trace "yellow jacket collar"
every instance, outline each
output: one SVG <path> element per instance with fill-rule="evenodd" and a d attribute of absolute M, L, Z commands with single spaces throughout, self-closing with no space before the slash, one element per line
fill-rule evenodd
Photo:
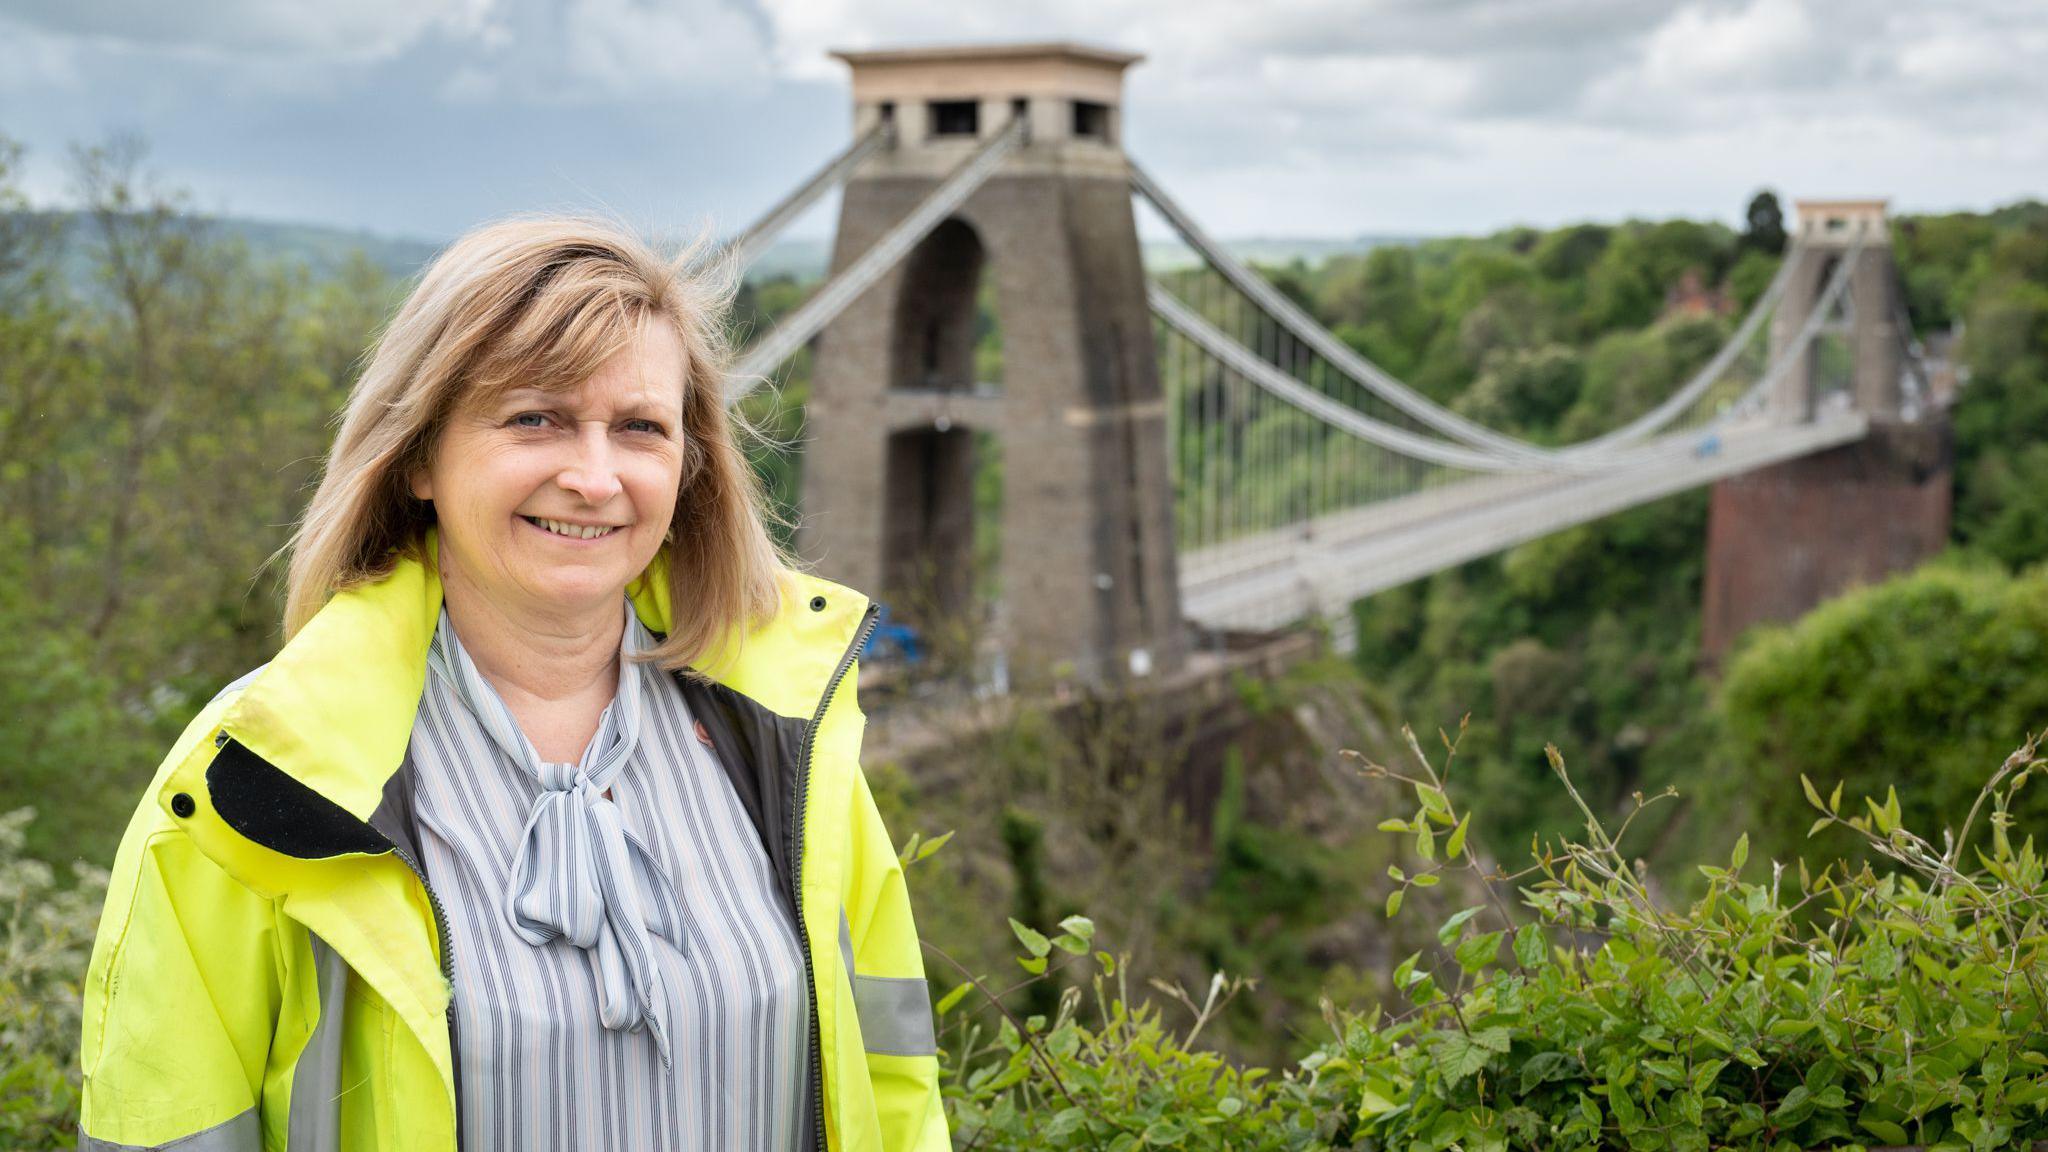
<path fill-rule="evenodd" d="M 427 652 L 442 604 L 442 585 L 433 563 L 407 555 L 385 579 L 339 593 L 249 682 L 223 715 L 216 744 L 228 737 L 364 821 L 379 805 L 385 783 L 402 763 L 425 682 Z M 855 638 L 868 608 L 868 598 L 829 581 L 792 570 L 784 577 L 781 606 L 772 619 L 750 629 L 736 629 L 691 667 L 786 717 L 810 718 L 818 708 L 833 673 Z M 642 622 L 656 632 L 669 632 L 669 582 L 664 557 L 626 589 Z M 434 539 L 430 534 L 419 554 L 434 557 Z"/>

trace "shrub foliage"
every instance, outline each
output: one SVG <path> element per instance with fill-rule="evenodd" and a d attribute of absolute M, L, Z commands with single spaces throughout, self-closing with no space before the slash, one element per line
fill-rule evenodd
<path fill-rule="evenodd" d="M 1919 1146 L 1988 1152 L 2048 1136 L 2048 978 L 2042 861 L 2030 837 L 2015 843 L 2012 800 L 2044 766 L 2031 742 L 2000 765 L 1958 825 L 1931 839 L 1905 827 L 1895 795 L 1844 805 L 1840 786 L 1806 785 L 1815 831 L 1842 828 L 1884 865 L 1752 863 L 1744 835 L 1725 864 L 1703 865 L 1705 892 L 1683 911 L 1661 906 L 1642 866 L 1615 847 L 1626 826 L 1610 832 L 1579 796 L 1555 748 L 1548 751 L 1559 784 L 1584 816 L 1583 834 L 1537 847 L 1527 868 L 1508 874 L 1481 851 L 1447 784 L 1455 740 L 1437 769 L 1411 737 L 1414 767 L 1361 766 L 1413 789 L 1416 811 L 1381 826 L 1408 843 L 1413 860 L 1390 868 L 1389 914 L 1398 914 L 1410 890 L 1471 881 L 1486 898 L 1442 923 L 1436 949 L 1410 957 L 1395 972 L 1400 1001 L 1356 1014 L 1325 1006 L 1331 1037 L 1284 1072 L 1232 1065 L 1196 1046 L 1205 1021 L 1242 986 L 1219 975 L 1202 999 L 1162 985 L 1160 1004 L 1139 1004 L 1115 958 L 1091 947 L 1092 924 L 1071 917 L 1051 939 L 1015 922 L 1024 980 L 1068 979 L 1053 1017 L 1010 1017 L 988 979 L 970 976 L 939 1003 L 950 1027 L 945 1095 L 960 1148 L 1465 1149 L 1805 1150 Z M 1984 849 L 1965 848 L 1979 824 L 1988 830 Z M 1638 814 L 1670 794 L 1635 800 Z M 964 1008 L 973 994 L 994 1016 Z M 1191 1023 L 1165 1023 L 1184 1008 Z"/>

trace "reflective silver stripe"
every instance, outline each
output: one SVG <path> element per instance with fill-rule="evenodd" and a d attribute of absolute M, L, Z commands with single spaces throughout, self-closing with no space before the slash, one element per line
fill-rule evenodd
<path fill-rule="evenodd" d="M 850 986 L 857 981 L 849 921 L 842 906 L 839 918 L 839 944 L 846 973 Z"/>
<path fill-rule="evenodd" d="M 340 1152 L 340 1123 L 339 1110 L 342 1035 L 348 967 L 345 961 L 316 934 L 310 934 L 319 999 L 319 1018 L 297 1060 L 292 1078 L 288 1130 L 288 1152 Z"/>
<path fill-rule="evenodd" d="M 158 1145 L 130 1145 L 94 1138 L 81 1131 L 78 1146 L 79 1152 L 261 1152 L 263 1138 L 258 1110 L 253 1107 L 236 1116 L 205 1130 Z"/>
<path fill-rule="evenodd" d="M 937 1047 L 927 981 L 918 977 L 861 976 L 855 972 L 850 927 L 843 908 L 840 915 L 840 948 L 854 996 L 855 1008 L 866 1051 L 870 1054 L 911 1057 L 936 1056 Z"/>
<path fill-rule="evenodd" d="M 218 702 L 221 698 L 244 688 L 254 680 L 267 666 L 267 662 L 251 670 L 222 688 L 209 703 Z"/>
<path fill-rule="evenodd" d="M 854 983 L 855 1002 L 866 1050 L 870 1054 L 901 1056 L 936 1056 L 937 1048 L 927 983 L 921 978 L 858 976 Z"/>

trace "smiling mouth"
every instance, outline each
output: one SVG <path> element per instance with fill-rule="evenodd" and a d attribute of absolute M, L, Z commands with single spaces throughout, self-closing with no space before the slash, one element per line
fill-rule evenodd
<path fill-rule="evenodd" d="M 579 525 L 563 521 L 531 516 L 522 516 L 521 518 L 551 534 L 567 538 L 588 540 L 608 536 L 620 530 L 621 526 Z"/>

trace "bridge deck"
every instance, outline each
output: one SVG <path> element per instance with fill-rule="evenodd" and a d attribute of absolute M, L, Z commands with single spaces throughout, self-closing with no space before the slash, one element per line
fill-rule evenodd
<path fill-rule="evenodd" d="M 1858 440 L 1867 433 L 1865 417 L 1838 412 L 1806 424 L 1729 427 L 1719 433 L 1716 450 L 1701 454 L 1689 450 L 1702 439 L 1695 433 L 1665 438 L 1675 455 L 1595 475 L 1517 475 L 1484 477 L 1321 517 L 1285 529 L 1257 534 L 1184 554 L 1179 560 L 1184 611 L 1191 620 L 1210 628 L 1268 629 L 1316 614 L 1345 617 L 1354 600 L 1581 523 L 1728 477 Z"/>

